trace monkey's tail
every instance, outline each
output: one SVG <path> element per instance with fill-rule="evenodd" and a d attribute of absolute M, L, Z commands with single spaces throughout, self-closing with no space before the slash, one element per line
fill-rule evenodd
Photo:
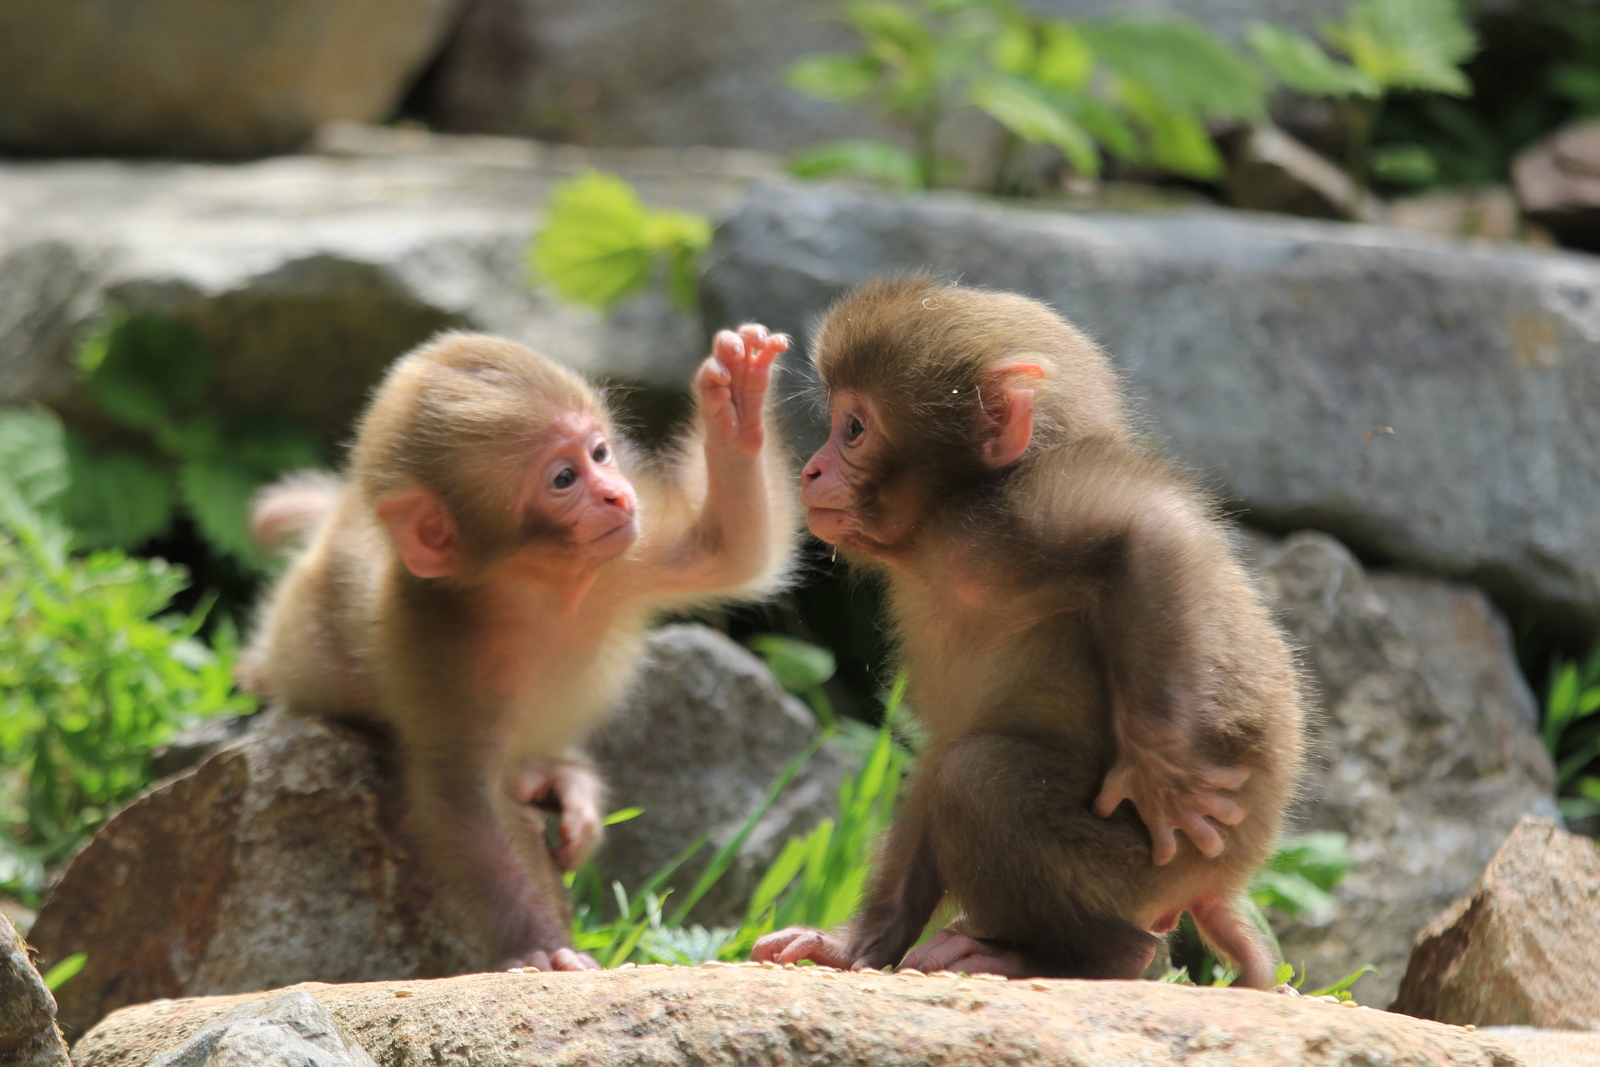
<path fill-rule="evenodd" d="M 321 471 L 301 471 L 289 474 L 258 492 L 252 502 L 250 527 L 253 537 L 262 550 L 270 554 L 305 543 L 337 507 L 344 487 L 343 480 L 334 474 Z"/>

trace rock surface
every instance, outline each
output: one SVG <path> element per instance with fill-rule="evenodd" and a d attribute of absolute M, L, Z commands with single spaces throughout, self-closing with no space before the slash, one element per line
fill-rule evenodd
<path fill-rule="evenodd" d="M 1490 863 L 1476 892 L 1459 900 L 1418 934 L 1394 1010 L 1421 1017 L 1462 1024 L 1527 1025 L 1559 1029 L 1600 1030 L 1600 854 L 1593 839 L 1565 832 L 1554 819 L 1524 818 Z"/>
<path fill-rule="evenodd" d="M 1479 1032 L 1492 1036 L 1510 1046 L 1525 1067 L 1600 1067 L 1600 1034 L 1586 1031 L 1559 1030 L 1519 1026 L 1479 1027 Z"/>
<path fill-rule="evenodd" d="M 32 931 L 36 944 L 52 959 L 87 950 L 90 962 L 61 992 L 61 1022 L 74 1035 L 114 1008 L 155 998 L 255 991 L 313 979 L 346 982 L 448 975 L 483 970 L 493 963 L 487 933 L 476 913 L 440 890 L 417 868 L 400 825 L 403 812 L 381 740 L 335 726 L 263 714 L 264 723 L 189 773 L 156 787 L 108 822 L 77 857 L 49 896 Z M 817 733 L 811 714 L 783 695 L 762 663 L 709 627 L 680 625 L 653 633 L 637 691 L 594 749 L 612 789 L 609 807 L 644 806 L 644 815 L 610 829 L 598 863 L 607 888 L 614 877 L 631 890 L 692 841 L 708 833 L 717 845 L 734 834 L 782 768 Z M 737 908 L 791 833 L 808 830 L 833 808 L 843 762 L 826 750 L 811 761 L 754 832 L 726 877 L 730 884 L 707 898 L 694 918 L 702 924 L 737 920 Z M 567 899 L 552 865 L 535 872 L 552 898 Z M 711 849 L 668 884 L 686 891 Z"/>
<path fill-rule="evenodd" d="M 210 350 L 218 371 L 208 403 L 229 415 L 267 413 L 299 419 L 338 439 L 389 361 L 442 328 L 468 327 L 511 336 L 593 375 L 626 377 L 681 390 L 706 352 L 697 317 L 678 310 L 658 291 L 625 303 L 608 316 L 562 303 L 526 283 L 525 248 L 552 183 L 592 166 L 615 171 L 635 182 L 647 202 L 724 214 L 750 179 L 773 165 L 755 153 L 661 150 L 593 152 L 495 139 L 441 138 L 342 126 L 324 139 L 330 153 L 229 166 L 97 162 L 0 165 L 0 405 L 38 399 L 73 411 L 83 407 L 72 362 L 78 346 L 110 306 L 169 314 L 197 329 Z"/>
<path fill-rule="evenodd" d="M 1340 167 L 1276 127 L 1266 125 L 1244 129 L 1232 139 L 1228 172 L 1223 184 L 1230 204 L 1241 209 L 1278 212 L 1314 218 L 1374 221 L 1381 217 L 1384 205 L 1374 196 L 1358 188 Z"/>
<path fill-rule="evenodd" d="M 784 694 L 765 665 L 734 642 L 702 625 L 673 625 L 650 635 L 648 664 L 634 693 L 588 745 L 609 786 L 609 808 L 642 807 L 643 815 L 609 828 L 596 863 L 606 887 L 614 880 L 631 889 L 641 885 L 690 843 L 705 834 L 712 842 L 669 882 L 686 892 L 716 848 L 735 836 L 787 764 L 818 734 L 815 716 L 798 701 Z M 735 862 L 691 914 L 691 921 L 712 925 L 738 925 L 750 894 L 790 835 L 809 832 L 821 818 L 833 814 L 844 763 L 832 748 L 821 748 L 750 833 Z"/>
<path fill-rule="evenodd" d="M 838 187 L 775 183 L 755 189 L 719 232 L 703 290 L 711 320 L 755 319 L 808 340 L 819 315 L 847 288 L 880 273 L 926 269 L 973 284 L 1023 292 L 1047 300 L 1106 345 L 1153 417 L 1154 428 L 1257 524 L 1285 531 L 1308 527 L 1330 531 L 1367 556 L 1483 585 L 1502 603 L 1586 633 L 1600 624 L 1600 264 L 1582 256 L 1439 241 L 1391 230 L 1197 210 L 1147 215 L 1083 214 L 999 205 L 955 194 L 910 199 Z"/>
<path fill-rule="evenodd" d="M 0 914 L 0 1067 L 68 1067 L 67 1047 L 55 1025 L 57 1005 L 30 958 L 25 944 L 5 917 Z"/>
<path fill-rule="evenodd" d="M 1280 620 L 1302 651 L 1317 709 L 1305 799 L 1291 822 L 1295 829 L 1340 831 L 1348 835 L 1353 869 L 1336 892 L 1338 911 L 1287 925 L 1279 930 L 1286 959 L 1309 970 L 1310 989 L 1335 981 L 1368 962 L 1381 970 L 1362 979 L 1355 992 L 1362 1001 L 1386 1005 L 1398 987 L 1412 938 L 1442 907 L 1469 890 L 1520 817 L 1529 812 L 1554 814 L 1552 765 L 1536 733 L 1536 708 L 1516 666 L 1506 625 L 1478 591 L 1446 583 L 1400 575 L 1368 574 L 1345 548 L 1324 534 L 1299 533 L 1282 542 L 1260 544 L 1255 553 L 1261 580 Z"/>
<path fill-rule="evenodd" d="M 302 146 L 320 123 L 331 120 L 384 121 L 391 116 L 411 78 L 438 46 L 460 0 L 277 0 L 271 3 L 215 3 L 204 0 L 123 0 L 110 6 L 85 0 L 10 0 L 0 7 L 0 153 L 42 155 L 155 155 L 237 157 L 288 151 Z"/>
<path fill-rule="evenodd" d="M 372 1057 L 343 1030 L 321 1002 L 302 989 L 245 1002 L 222 1013 L 175 1047 L 150 1058 L 149 1067 L 229 1067 L 246 1064 L 261 1067 L 377 1067 Z"/>
<path fill-rule="evenodd" d="M 1513 176 L 1516 190 L 1524 209 L 1533 220 L 1546 227 L 1563 243 L 1593 251 L 1600 250 L 1600 121 L 1590 121 L 1560 130 L 1525 150 L 1513 163 Z"/>
<path fill-rule="evenodd" d="M 1376 1011 L 1253 991 L 1186 987 L 1146 982 L 1015 981 L 723 968 L 658 968 L 559 975 L 482 975 L 426 982 L 304 986 L 381 1064 L 414 1067 L 452 1061 L 492 1067 L 515 1064 L 733 1067 L 746 1064 L 986 1065 L 1012 1063 L 1089 1067 L 1119 1064 L 1307 1066 L 1370 1064 L 1399 1067 L 1516 1067 L 1519 1063 L 1503 1044 L 1478 1032 Z M 75 1067 L 133 1067 L 178 1044 L 236 1002 L 235 997 L 141 1005 L 111 1016 L 75 1046 Z"/>

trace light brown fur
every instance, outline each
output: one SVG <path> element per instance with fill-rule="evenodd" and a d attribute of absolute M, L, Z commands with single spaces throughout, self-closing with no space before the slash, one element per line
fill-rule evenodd
<path fill-rule="evenodd" d="M 716 355 L 696 377 L 697 416 L 665 459 L 648 463 L 632 455 L 600 397 L 577 376 L 518 344 L 485 336 L 448 333 L 396 362 L 359 426 L 343 486 L 299 479 L 261 497 L 256 525 L 311 535 L 265 604 L 247 661 L 259 688 L 291 713 L 380 722 L 396 734 L 412 833 L 436 876 L 452 881 L 480 904 L 502 962 L 566 968 L 593 963 L 572 953 L 557 905 L 527 872 L 524 803 L 553 800 L 563 805 L 563 830 L 577 834 L 564 865 L 576 864 L 598 833 L 599 782 L 576 749 L 590 728 L 621 696 L 634 677 L 646 625 L 662 611 L 764 593 L 785 580 L 796 525 L 785 456 L 763 438 L 766 368 L 783 343 L 750 326 L 742 335 L 719 334 Z M 571 516 L 537 503 L 553 492 L 537 466 L 552 447 L 559 467 L 564 427 L 586 457 L 597 440 L 615 452 L 591 470 L 596 501 L 575 497 Z M 636 531 L 629 544 L 579 537 L 580 526 L 631 510 Z"/>
<path fill-rule="evenodd" d="M 928 738 L 860 915 L 838 935 L 786 930 L 757 943 L 757 958 L 879 966 L 897 964 L 1082 977 L 1137 977 L 1184 909 L 1251 986 L 1271 984 L 1274 960 L 1234 903 L 1271 851 L 1302 760 L 1301 698 L 1291 653 L 1233 552 L 1213 504 L 1136 436 L 1115 373 L 1097 346 L 1046 307 L 1020 296 L 958 288 L 916 278 L 868 284 L 835 307 L 820 330 L 813 358 L 834 405 L 834 434 L 801 475 L 813 530 L 884 580 L 912 707 Z M 961 909 L 959 921 L 906 957 L 942 899 Z M 1170 861 L 1161 852 L 1162 828 L 1179 831 Z"/>

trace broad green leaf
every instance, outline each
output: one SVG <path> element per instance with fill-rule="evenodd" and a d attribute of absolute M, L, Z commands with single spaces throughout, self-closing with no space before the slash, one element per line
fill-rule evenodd
<path fill-rule="evenodd" d="M 315 435 L 302 426 L 288 420 L 257 419 L 227 427 L 225 451 L 234 460 L 268 478 L 291 471 L 320 468 L 325 465 L 323 451 Z"/>
<path fill-rule="evenodd" d="M 748 640 L 749 646 L 763 658 L 782 688 L 792 694 L 803 695 L 832 678 L 836 670 L 835 657 L 829 650 L 782 634 L 757 634 Z"/>
<path fill-rule="evenodd" d="M 1148 159 L 1156 165 L 1175 174 L 1202 180 L 1216 180 L 1223 173 L 1223 162 L 1202 123 L 1191 114 L 1171 107 L 1165 100 L 1139 83 L 1118 79 L 1116 91 L 1142 131 L 1148 144 Z"/>
<path fill-rule="evenodd" d="M 1308 37 L 1264 22 L 1253 22 L 1246 30 L 1247 41 L 1274 75 L 1292 89 L 1312 95 L 1376 97 L 1381 91 L 1379 86 L 1357 68 L 1334 59 L 1320 46 Z"/>
<path fill-rule="evenodd" d="M 60 508 L 70 481 L 70 473 L 64 433 L 60 420 L 54 413 L 40 406 L 0 410 L 0 480 L 8 481 L 25 504 L 34 510 L 53 513 Z"/>
<path fill-rule="evenodd" d="M 189 461 L 180 467 L 179 480 L 184 503 L 204 537 L 215 548 L 252 567 L 257 559 L 256 548 L 248 526 L 249 502 L 264 481 L 256 471 L 225 456 L 214 456 Z"/>
<path fill-rule="evenodd" d="M 1264 115 L 1266 84 L 1261 74 L 1215 35 L 1193 23 L 1175 18 L 1158 19 L 1117 18 L 1080 22 L 1077 28 L 1094 54 L 1120 76 L 1120 82 L 1137 86 L 1140 94 L 1159 100 L 1168 111 L 1212 118 L 1254 120 Z"/>
<path fill-rule="evenodd" d="M 792 64 L 785 74 L 789 85 L 799 91 L 819 99 L 838 102 L 846 102 L 858 99 L 871 91 L 878 83 L 881 67 L 869 56 L 831 54 L 807 57 Z"/>
<path fill-rule="evenodd" d="M 1547 748 L 1553 755 L 1557 755 L 1561 734 L 1576 715 L 1578 706 L 1579 682 L 1577 667 L 1569 662 L 1560 666 L 1555 672 L 1547 695 L 1543 737 Z"/>
<path fill-rule="evenodd" d="M 1099 156 L 1092 138 L 1076 121 L 1041 97 L 1037 91 L 1011 79 L 992 78 L 974 83 L 968 90 L 973 103 L 1012 133 L 1026 142 L 1048 144 L 1059 149 L 1077 173 L 1090 177 L 1098 175 L 1100 168 Z"/>
<path fill-rule="evenodd" d="M 210 383 L 211 365 L 204 344 L 192 327 L 164 315 L 145 312 L 131 315 L 111 330 L 103 355 L 89 377 L 89 389 L 99 406 L 110 416 L 133 428 L 152 430 L 168 422 L 174 411 L 196 404 Z M 81 356 L 80 365 L 94 361 L 87 356 Z"/>
<path fill-rule="evenodd" d="M 1095 68 L 1095 57 L 1084 37 L 1067 22 L 1054 21 L 1045 23 L 1041 31 L 1042 40 L 1033 77 L 1040 85 L 1054 89 L 1077 91 L 1086 88 Z"/>
<path fill-rule="evenodd" d="M 174 471 L 168 466 L 127 452 L 94 452 L 75 434 L 66 435 L 70 478 L 63 508 L 64 517 L 86 547 L 134 548 L 165 530 L 171 523 L 176 491 Z"/>
<path fill-rule="evenodd" d="M 991 45 L 990 56 L 992 64 L 997 70 L 1018 77 L 1031 76 L 1034 72 L 1038 54 L 1038 50 L 1034 28 L 1027 20 L 1018 19 L 1006 22 L 997 33 Z"/>
<path fill-rule="evenodd" d="M 845 11 L 846 21 L 862 35 L 875 53 L 893 62 L 914 66 L 931 66 L 936 46 L 934 35 L 907 5 L 884 0 L 866 0 L 848 5 Z"/>
<path fill-rule="evenodd" d="M 1261 908 L 1277 908 L 1292 916 L 1314 915 L 1332 910 L 1337 905 L 1333 896 L 1313 883 L 1300 872 L 1268 870 L 1261 871 L 1251 885 L 1250 891 L 1256 902 Z"/>
<path fill-rule="evenodd" d="M 858 177 L 905 189 L 918 188 L 922 183 L 921 174 L 914 158 L 902 149 L 884 142 L 865 140 L 840 140 L 811 146 L 792 158 L 789 168 L 792 175 L 805 178 Z"/>
<path fill-rule="evenodd" d="M 1140 161 L 1144 156 L 1144 148 L 1138 135 L 1114 106 L 1087 92 L 1062 92 L 1051 93 L 1051 98 L 1066 113 L 1084 127 L 1105 150 L 1120 159 L 1131 162 Z"/>
<path fill-rule="evenodd" d="M 1375 176 L 1385 181 L 1399 184 L 1420 185 L 1433 181 L 1438 175 L 1438 165 L 1434 156 L 1422 145 L 1407 143 L 1387 145 L 1374 149 L 1371 154 L 1370 169 Z"/>
<path fill-rule="evenodd" d="M 1386 89 L 1408 89 L 1468 96 L 1472 86 L 1458 66 L 1477 52 L 1477 42 L 1454 0 L 1354 0 L 1344 23 L 1325 25 L 1321 31 L 1373 82 Z"/>
<path fill-rule="evenodd" d="M 561 295 L 577 302 L 606 307 L 643 288 L 648 281 L 652 258 L 646 239 L 646 212 L 631 184 L 615 176 L 592 170 L 557 186 L 545 210 L 544 227 L 535 239 L 530 257 L 535 279 L 552 285 Z"/>

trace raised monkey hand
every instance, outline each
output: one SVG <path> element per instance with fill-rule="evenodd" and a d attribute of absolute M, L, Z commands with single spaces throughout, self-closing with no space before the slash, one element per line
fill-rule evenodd
<path fill-rule="evenodd" d="M 533 759 L 525 764 L 513 787 L 513 797 L 518 803 L 536 806 L 559 813 L 561 845 L 552 855 L 562 870 L 574 870 L 586 860 L 600 841 L 602 828 L 601 805 L 604 790 L 602 782 L 593 768 L 582 762 Z"/>
<path fill-rule="evenodd" d="M 1242 821 L 1246 813 L 1233 796 L 1251 775 L 1248 768 L 1192 764 L 1170 758 L 1163 752 L 1125 745 L 1108 775 L 1092 809 L 1098 817 L 1110 817 L 1124 798 L 1133 802 L 1152 837 L 1152 862 L 1159 867 L 1173 860 L 1177 847 L 1175 832 L 1182 829 L 1202 854 L 1213 859 L 1221 854 L 1225 844 L 1214 822 L 1232 827 Z"/>
<path fill-rule="evenodd" d="M 783 334 L 770 335 L 765 327 L 747 323 L 737 331 L 722 330 L 715 337 L 712 356 L 705 361 L 696 377 L 695 384 L 708 436 L 708 444 L 725 444 L 746 455 L 753 456 L 759 453 L 764 443 L 764 408 L 771 381 L 771 367 L 778 356 L 789 347 L 789 339 Z"/>

